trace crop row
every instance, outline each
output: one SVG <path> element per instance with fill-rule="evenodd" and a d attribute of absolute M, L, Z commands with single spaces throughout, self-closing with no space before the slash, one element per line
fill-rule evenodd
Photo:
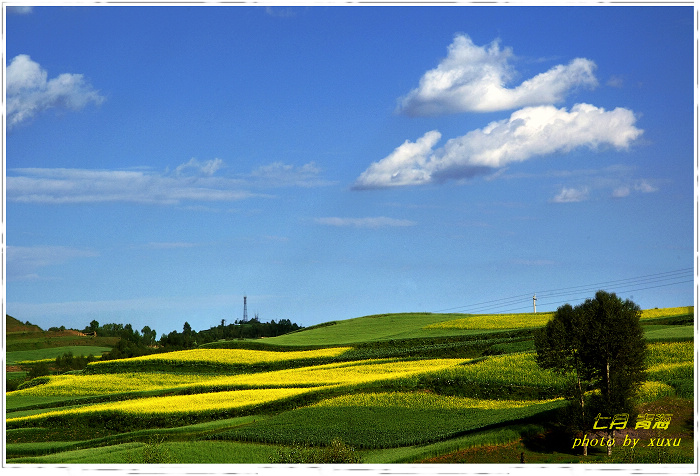
<path fill-rule="evenodd" d="M 464 363 L 465 359 L 434 359 L 401 361 L 387 360 L 374 360 L 346 363 L 339 363 L 241 375 L 204 377 L 163 373 L 134 373 L 99 375 L 80 375 L 80 374 L 43 377 L 47 383 L 9 393 L 12 396 L 39 396 L 43 397 L 66 396 L 93 396 L 159 390 L 176 390 L 180 392 L 199 393 L 247 388 L 313 387 L 339 385 L 358 385 L 410 377 L 422 373 L 441 370 Z M 130 402 L 123 402 L 111 408 L 116 410 L 129 407 Z"/>
<path fill-rule="evenodd" d="M 521 314 L 471 315 L 462 318 L 445 321 L 426 326 L 425 329 L 481 329 L 485 330 L 516 329 L 539 327 L 544 326 L 552 317 L 554 313 L 519 313 Z"/>
<path fill-rule="evenodd" d="M 464 317 L 431 324 L 425 327 L 425 329 L 471 329 L 477 330 L 518 329 L 526 328 L 541 327 L 547 324 L 555 313 L 528 313 L 506 314 L 484 314 L 468 315 Z M 694 311 L 694 307 L 681 307 L 643 310 L 641 314 L 641 319 L 649 319 L 661 317 L 667 317 L 688 315 L 692 315 Z"/>
<path fill-rule="evenodd" d="M 55 410 L 33 415 L 5 419 L 8 428 L 15 428 L 27 426 L 56 425 L 76 417 L 83 417 L 90 421 L 118 418 L 122 415 L 139 418 L 160 417 L 179 419 L 186 416 L 197 416 L 203 413 L 225 414 L 231 410 L 241 409 L 282 400 L 302 394 L 315 392 L 320 388 L 279 388 L 275 389 L 258 389 L 208 393 L 189 395 L 181 395 L 154 397 L 90 405 L 60 410 Z"/>
<path fill-rule="evenodd" d="M 660 308 L 642 310 L 641 319 L 649 319 L 663 317 L 683 316 L 688 315 L 694 315 L 694 306 L 688 306 L 686 307 Z"/>
<path fill-rule="evenodd" d="M 424 392 L 365 392 L 363 393 L 348 394 L 323 400 L 311 406 L 318 407 L 352 407 L 356 406 L 371 407 L 392 407 L 419 410 L 435 409 L 444 410 L 462 410 L 468 408 L 488 410 L 522 408 L 537 404 L 556 401 L 561 399 L 553 399 L 545 401 L 519 400 L 493 400 L 477 399 L 466 397 L 447 396 Z"/>
<path fill-rule="evenodd" d="M 405 378 L 428 372 L 426 378 L 441 387 L 468 384 L 463 391 L 470 389 L 478 396 L 489 397 L 483 388 L 496 389 L 500 386 L 505 390 L 521 387 L 563 389 L 569 381 L 568 377 L 538 368 L 532 352 L 494 356 L 478 360 L 452 359 L 410 360 L 397 361 L 376 359 L 309 366 L 298 368 L 225 376 L 205 376 L 174 374 L 158 372 L 127 372 L 104 375 L 98 374 L 77 374 L 43 377 L 41 381 L 46 383 L 7 394 L 34 396 L 91 396 L 155 390 L 193 388 L 203 391 L 247 387 L 267 387 L 312 386 L 342 384 L 361 384 L 379 380 Z M 679 342 L 675 343 L 654 343 L 649 345 L 649 379 L 665 382 L 674 378 L 692 378 L 693 360 L 693 342 Z M 251 362 L 274 358 L 270 354 L 283 354 L 279 353 L 238 349 L 214 349 L 203 351 L 186 351 L 163 354 L 163 358 L 182 361 L 208 358 L 212 361 L 232 361 L 234 354 L 238 360 Z M 315 355 L 332 355 L 347 351 L 347 347 L 310 351 Z M 124 359 L 134 363 L 142 362 L 144 358 Z M 306 351 L 283 353 L 308 355 Z"/>
<path fill-rule="evenodd" d="M 201 377 L 194 375 L 182 375 L 162 373 L 150 373 L 143 372 L 137 373 L 101 374 L 94 375 L 68 374 L 43 377 L 34 380 L 46 382 L 38 385 L 7 393 L 10 397 L 17 395 L 46 397 L 51 396 L 72 396 L 79 397 L 117 394 L 121 393 L 149 391 L 181 387 L 194 384 L 202 381 Z"/>
<path fill-rule="evenodd" d="M 93 362 L 86 368 L 86 373 L 110 373 L 130 371 L 157 370 L 179 370 L 188 369 L 196 373 L 204 371 L 241 371 L 289 366 L 298 365 L 308 365 L 331 360 L 341 355 L 351 349 L 350 347 L 336 347 L 311 350 L 281 352 L 277 351 L 237 349 L 216 349 L 204 348 L 170 352 L 162 354 L 154 354 L 126 359 Z"/>
<path fill-rule="evenodd" d="M 694 341 L 685 341 L 683 342 L 658 342 L 652 343 L 647 346 L 648 351 L 647 360 L 648 365 L 652 366 L 656 364 L 661 364 L 685 362 L 693 362 L 694 352 Z"/>
<path fill-rule="evenodd" d="M 530 402 L 526 405 L 503 408 L 484 409 L 473 406 L 455 407 L 435 401 L 427 403 L 425 408 L 415 408 L 398 405 L 386 405 L 385 399 L 402 399 L 396 395 L 377 397 L 376 405 L 359 405 L 350 398 L 349 405 L 340 405 L 336 399 L 329 404 L 322 403 L 282 413 L 267 419 L 211 436 L 210 439 L 219 439 L 289 445 L 302 444 L 322 447 L 337 437 L 345 443 L 358 449 L 385 448 L 426 444 L 465 435 L 477 430 L 507 422 L 521 420 L 560 406 L 563 401 Z"/>
<path fill-rule="evenodd" d="M 477 360 L 464 365 L 456 366 L 422 376 L 417 384 L 418 388 L 425 388 L 441 394 L 463 396 L 486 399 L 550 398 L 564 395 L 572 381 L 570 376 L 558 374 L 538 367 L 533 351 L 524 353 L 500 355 Z"/>

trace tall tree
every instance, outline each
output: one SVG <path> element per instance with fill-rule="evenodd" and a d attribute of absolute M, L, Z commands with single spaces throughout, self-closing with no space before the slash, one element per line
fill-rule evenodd
<path fill-rule="evenodd" d="M 632 400 L 644 377 L 646 349 L 646 343 L 639 320 L 641 313 L 639 306 L 629 300 L 623 301 L 613 293 L 598 291 L 594 298 L 574 307 L 568 304 L 560 307 L 547 325 L 535 335 L 536 359 L 539 366 L 562 373 L 573 373 L 576 383 L 576 389 L 570 397 L 572 406 L 576 407 L 576 423 L 580 431 L 592 428 L 593 414 L 602 413 L 612 416 L 619 413 L 633 414 Z M 586 399 L 586 391 L 591 389 L 599 390 Z"/>

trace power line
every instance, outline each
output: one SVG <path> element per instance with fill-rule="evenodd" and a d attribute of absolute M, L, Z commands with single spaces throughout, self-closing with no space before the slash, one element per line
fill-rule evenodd
<path fill-rule="evenodd" d="M 614 291 L 618 294 L 624 292 L 632 292 L 655 288 L 663 287 L 668 286 L 680 284 L 692 283 L 695 280 L 691 279 L 690 280 L 680 281 L 671 283 L 661 284 L 645 287 L 632 289 L 616 290 Z M 588 295 L 571 298 L 560 301 L 553 301 L 544 303 L 544 305 L 558 304 L 582 301 L 591 297 L 589 293 Z M 516 308 L 505 310 L 500 311 L 500 313 L 507 312 L 524 309 L 529 309 L 529 305 L 524 305 Z"/>
<path fill-rule="evenodd" d="M 543 291 L 537 291 L 538 301 L 545 300 L 541 305 L 556 304 L 573 300 L 582 300 L 591 296 L 572 298 L 562 301 L 546 301 L 547 299 L 578 294 L 585 292 L 589 294 L 599 290 L 604 287 L 622 288 L 632 286 L 647 286 L 633 289 L 620 289 L 616 292 L 631 292 L 654 288 L 688 283 L 694 280 L 689 278 L 688 273 L 693 271 L 693 267 L 676 270 L 596 283 L 552 289 Z M 468 309 L 472 314 L 497 309 L 507 312 L 503 308 L 523 302 L 523 300 L 531 298 L 531 293 L 519 295 L 444 309 L 434 312 L 442 312 Z M 529 304 L 521 306 L 513 310 L 529 308 Z"/>

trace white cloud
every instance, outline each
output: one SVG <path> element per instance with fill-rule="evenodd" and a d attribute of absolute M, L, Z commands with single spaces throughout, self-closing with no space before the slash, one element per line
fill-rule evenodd
<path fill-rule="evenodd" d="M 14 175 L 7 176 L 7 199 L 14 202 L 58 204 L 69 203 L 124 202 L 171 205 L 191 201 L 234 201 L 252 197 L 257 195 L 241 189 L 241 180 L 208 176 L 183 176 L 176 174 L 162 174 L 141 170 L 137 171 L 48 168 L 18 168 L 11 171 Z"/>
<path fill-rule="evenodd" d="M 623 184 L 618 186 L 613 190 L 612 195 L 613 198 L 623 198 L 629 196 L 632 192 L 651 193 L 658 191 L 658 188 L 650 183 L 644 179 L 640 179 L 642 180 L 637 180 L 630 184 Z"/>
<path fill-rule="evenodd" d="M 34 11 L 32 6 L 19 5 L 21 6 L 7 6 L 6 9 L 7 13 L 11 13 L 23 15 L 30 14 Z"/>
<path fill-rule="evenodd" d="M 90 249 L 85 249 L 62 246 L 32 246 L 28 247 L 20 246 L 7 246 L 7 274 L 9 280 L 41 279 L 37 271 L 41 268 L 54 265 L 61 265 L 74 259 L 81 258 L 96 257 L 100 254 Z"/>
<path fill-rule="evenodd" d="M 7 126 L 11 128 L 32 118 L 43 111 L 54 108 L 77 110 L 81 109 L 90 103 L 100 104 L 104 101 L 104 97 L 87 83 L 81 74 L 73 74 L 65 73 L 51 79 L 47 79 L 47 72 L 27 55 L 22 54 L 15 57 L 6 68 Z"/>
<path fill-rule="evenodd" d="M 536 105 L 560 103 L 570 91 L 580 86 L 595 87 L 598 83 L 594 75 L 595 63 L 585 58 L 576 58 L 566 65 L 558 65 L 525 81 L 513 88 L 504 87 L 516 76 L 508 61 L 513 55 L 510 48 L 501 49 L 497 41 L 485 46 L 476 46 L 467 35 L 456 35 L 448 50 L 448 54 L 435 69 L 426 72 L 420 80 L 418 87 L 399 100 L 398 111 L 413 116 L 425 116 L 472 111 L 479 112 L 506 110 Z"/>
<path fill-rule="evenodd" d="M 142 245 L 137 246 L 137 248 L 152 250 L 170 250 L 177 249 L 190 248 L 200 246 L 196 243 L 186 242 L 149 242 L 149 243 Z"/>
<path fill-rule="evenodd" d="M 224 166 L 223 160 L 217 158 L 201 163 L 195 158 L 191 158 L 189 162 L 179 165 L 175 170 L 175 176 L 187 176 L 198 175 L 211 176 Z"/>
<path fill-rule="evenodd" d="M 561 190 L 552 200 L 555 203 L 572 203 L 584 201 L 588 199 L 589 193 L 588 187 L 578 188 L 563 187 Z"/>
<path fill-rule="evenodd" d="M 268 165 L 262 166 L 257 168 L 251 172 L 250 176 L 258 185 L 269 187 L 286 187 L 290 186 L 309 187 L 314 187 L 330 185 L 332 182 L 325 180 L 320 177 L 322 170 L 314 162 L 310 162 L 301 166 L 297 166 L 280 162 L 275 162 Z"/>
<path fill-rule="evenodd" d="M 340 227 L 371 228 L 396 227 L 402 227 L 415 226 L 417 223 L 409 220 L 384 217 L 345 218 L 337 217 L 323 217 L 315 219 L 317 223 L 325 225 Z"/>
<path fill-rule="evenodd" d="M 226 167 L 224 161 L 218 158 L 201 162 L 194 158 L 176 167 L 172 172 L 168 169 L 161 173 L 143 167 L 129 170 L 102 170 L 55 168 L 16 168 L 9 171 L 7 178 L 7 199 L 14 202 L 55 204 L 70 203 L 127 202 L 147 204 L 176 205 L 192 202 L 229 202 L 255 197 L 272 197 L 267 194 L 251 192 L 249 189 L 288 186 L 312 187 L 330 184 L 319 176 L 321 170 L 312 163 L 297 167 L 278 162 L 261 167 L 246 175 L 222 176 L 216 174 Z"/>
<path fill-rule="evenodd" d="M 379 188 L 397 185 L 417 185 L 431 182 L 431 173 L 428 161 L 433 148 L 441 138 L 441 134 L 437 131 L 430 131 L 415 142 L 406 141 L 389 155 L 380 161 L 372 164 L 367 170 L 362 173 L 355 184 L 355 188 Z"/>
<path fill-rule="evenodd" d="M 558 109 L 553 106 L 541 106 L 524 108 L 513 113 L 509 119 L 492 122 L 483 128 L 472 131 L 463 136 L 448 140 L 442 148 L 434 149 L 440 137 L 440 132 L 431 131 L 415 142 L 407 141 L 388 156 L 372 164 L 360 176 L 354 185 L 355 189 L 381 188 L 394 186 L 417 185 L 440 182 L 450 179 L 462 179 L 489 172 L 515 162 L 521 162 L 536 156 L 567 152 L 579 147 L 586 147 L 594 150 L 602 146 L 611 146 L 617 149 L 625 149 L 644 132 L 634 126 L 636 119 L 632 111 L 622 108 L 609 111 L 587 104 L 577 104 L 568 111 L 564 108 Z"/>

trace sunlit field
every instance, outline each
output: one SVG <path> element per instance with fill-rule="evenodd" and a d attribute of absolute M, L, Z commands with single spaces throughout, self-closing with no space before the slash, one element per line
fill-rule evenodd
<path fill-rule="evenodd" d="M 85 370 L 34 378 L 6 395 L 7 461 L 11 463 L 72 464 L 150 462 L 149 450 L 170 462 L 250 463 L 267 464 L 283 455 L 309 455 L 339 440 L 365 463 L 415 462 L 481 445 L 511 445 L 544 430 L 545 423 L 554 419 L 574 384 L 573 376 L 541 369 L 536 364 L 530 327 L 543 326 L 552 314 L 528 314 L 455 317 L 453 313 L 438 321 L 439 315 L 427 315 L 423 324 L 417 314 L 410 318 L 415 332 L 422 327 L 423 337 L 398 340 L 370 340 L 358 346 L 342 345 L 299 350 L 289 346 L 282 352 L 273 343 L 255 342 L 259 348 L 204 348 L 92 363 Z M 638 406 L 669 405 L 693 409 L 694 341 L 666 339 L 648 343 L 648 372 L 636 398 Z M 662 320 L 667 317 L 688 316 L 688 308 L 645 311 L 645 320 L 674 329 L 689 325 Z M 329 327 L 297 332 L 295 340 L 323 329 L 325 339 L 330 339 Z M 448 329 L 465 334 L 431 335 L 434 329 Z M 563 453 L 561 460 L 578 462 L 580 455 Z M 692 444 L 677 458 L 693 459 Z M 226 345 L 246 346 L 247 341 L 232 341 Z M 385 332 L 386 327 L 377 323 L 378 332 Z M 450 358 L 437 358 L 440 353 L 449 353 Z"/>

